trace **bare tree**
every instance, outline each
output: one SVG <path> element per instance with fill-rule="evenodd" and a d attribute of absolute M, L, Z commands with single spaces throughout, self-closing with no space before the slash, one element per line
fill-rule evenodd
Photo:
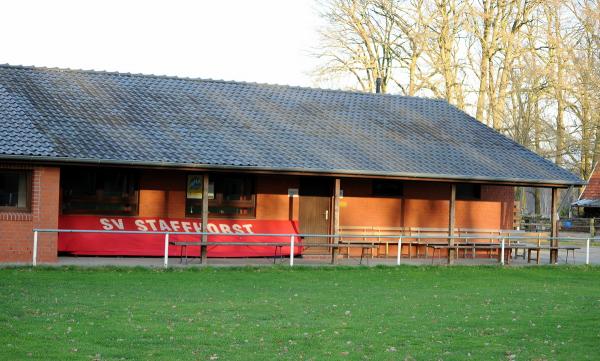
<path fill-rule="evenodd" d="M 478 119 L 545 157 L 580 174 L 583 178 L 587 178 L 600 157 L 600 0 L 320 0 L 327 25 L 322 31 L 322 42 L 318 55 L 324 61 L 317 73 L 322 76 L 339 76 L 347 80 L 352 78 L 352 87 L 373 92 L 376 78 L 382 78 L 382 90 L 404 94 L 442 98 L 464 110 L 473 113 Z M 536 193 L 536 210 L 540 209 L 540 196 Z"/>
<path fill-rule="evenodd" d="M 587 179 L 591 173 L 600 155 L 600 38 L 600 6 L 597 1 L 585 0 L 581 1 L 572 1 L 569 5 L 569 11 L 573 15 L 575 22 L 571 36 L 572 45 L 566 51 L 573 64 L 572 71 L 572 91 L 568 100 L 568 110 L 574 114 L 578 122 L 577 126 L 580 133 L 578 150 L 580 167 L 580 174 L 582 178 Z"/>
<path fill-rule="evenodd" d="M 392 49 L 393 53 L 399 64 L 399 69 L 395 71 L 393 79 L 395 83 L 405 95 L 414 96 L 422 89 L 432 89 L 430 79 L 435 75 L 426 69 L 423 63 L 423 55 L 427 49 L 427 40 L 430 34 L 428 25 L 430 21 L 430 17 L 426 10 L 424 0 L 415 0 L 391 2 L 383 0 L 380 8 L 385 9 L 386 16 L 393 20 L 397 33 Z M 436 88 L 434 94 L 439 95 Z M 385 3 L 391 4 L 393 6 L 386 6 Z M 406 85 L 406 77 L 409 81 Z"/>
<path fill-rule="evenodd" d="M 435 0 L 430 3 L 428 8 L 430 21 L 428 27 L 431 34 L 427 42 L 426 55 L 429 61 L 429 66 L 435 74 L 439 75 L 441 80 L 437 83 L 431 83 L 430 88 L 434 94 L 440 94 L 450 103 L 461 109 L 465 109 L 464 83 L 466 77 L 464 63 L 459 55 L 461 39 L 464 39 L 465 3 L 460 0 Z"/>
<path fill-rule="evenodd" d="M 393 1 L 365 0 L 329 0 L 326 5 L 321 15 L 327 21 L 327 27 L 321 31 L 322 43 L 321 50 L 315 55 L 324 60 L 323 65 L 317 70 L 317 74 L 322 77 L 351 74 L 361 90 L 371 92 L 375 90 L 376 79 L 381 78 L 381 91 L 386 93 L 388 84 L 391 78 L 395 60 L 392 51 L 392 47 L 396 40 L 395 38 L 393 20 L 385 15 L 393 5 Z"/>
<path fill-rule="evenodd" d="M 561 26 L 561 13 L 563 1 L 559 0 L 550 0 L 544 4 L 544 11 L 546 16 L 547 32 L 547 38 L 549 49 L 548 67 L 552 82 L 552 86 L 554 90 L 554 100 L 556 104 L 556 121 L 555 125 L 556 129 L 555 146 L 555 163 L 559 165 L 563 164 L 565 153 L 565 125 L 564 121 L 565 99 L 566 80 L 564 74 L 565 68 L 564 39 Z"/>
<path fill-rule="evenodd" d="M 538 3 L 531 0 L 482 0 L 469 3 L 469 33 L 474 40 L 480 53 L 479 62 L 470 61 L 478 79 L 477 94 L 476 117 L 499 130 L 503 129 L 505 118 L 504 110 L 510 88 L 510 76 L 514 63 L 526 50 L 523 46 L 523 28 L 532 21 L 531 13 Z"/>

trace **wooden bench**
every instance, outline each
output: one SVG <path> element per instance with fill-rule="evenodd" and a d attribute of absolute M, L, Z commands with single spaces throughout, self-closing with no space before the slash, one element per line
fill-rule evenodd
<path fill-rule="evenodd" d="M 447 236 L 448 230 L 444 228 L 428 228 L 406 227 L 388 227 L 366 226 L 344 226 L 340 228 L 340 242 L 347 245 L 357 243 L 370 243 L 377 246 L 384 246 L 383 257 L 390 257 L 390 245 L 394 246 L 398 244 L 398 236 L 409 237 L 403 238 L 402 243 L 403 248 L 408 248 L 408 252 L 404 255 L 411 259 L 413 255 L 413 246 L 415 251 L 415 257 L 419 257 L 420 248 L 424 248 L 425 252 L 424 257 L 428 257 L 427 244 L 446 244 L 448 242 L 436 237 Z M 380 251 L 380 247 L 374 247 L 377 252 L 377 257 L 381 256 Z M 346 256 L 350 257 L 350 249 L 346 248 Z M 432 236 L 432 239 L 420 238 L 424 236 Z M 417 236 L 411 239 L 410 236 Z M 371 257 L 375 256 L 372 253 Z"/>
<path fill-rule="evenodd" d="M 532 260 L 531 256 L 532 252 L 528 252 L 528 248 L 533 247 L 537 245 L 534 250 L 536 251 L 536 259 L 537 264 L 540 264 L 540 251 L 542 246 L 542 242 L 548 242 L 548 238 L 550 237 L 550 233 L 546 232 L 534 232 L 514 230 L 507 233 L 508 236 L 519 237 L 523 237 L 523 239 L 512 240 L 509 242 L 523 246 L 515 249 L 514 256 L 515 259 L 519 257 L 523 258 L 524 261 L 527 253 L 528 259 L 528 264 Z M 520 255 L 518 253 L 519 249 L 524 252 Z"/>
<path fill-rule="evenodd" d="M 362 264 L 363 259 L 366 258 L 368 263 L 368 259 L 364 256 L 373 256 L 373 249 L 378 249 L 379 245 L 375 244 L 372 242 L 363 242 L 341 243 L 341 241 L 338 243 L 329 243 L 313 244 L 315 243 L 308 244 L 304 244 L 303 247 L 306 248 L 313 247 L 337 249 L 342 249 L 359 248 L 361 251 L 359 264 Z M 332 259 L 332 263 L 336 260 Z"/>
<path fill-rule="evenodd" d="M 181 264 L 185 256 L 185 264 L 188 264 L 188 257 L 187 246 L 216 246 L 220 245 L 225 246 L 270 246 L 274 247 L 274 251 L 273 262 L 275 264 L 277 257 L 278 249 L 281 260 L 283 258 L 282 249 L 284 247 L 289 247 L 291 243 L 275 242 L 208 242 L 204 243 L 200 241 L 170 241 L 168 244 L 181 247 L 180 252 L 180 262 Z M 296 245 L 301 247 L 301 244 Z"/>
<path fill-rule="evenodd" d="M 511 264 L 511 254 L 520 249 L 526 250 L 528 263 L 531 263 L 532 257 L 532 252 L 536 251 L 538 254 L 536 260 L 539 265 L 539 252 L 542 250 L 565 250 L 566 252 L 566 257 L 565 262 L 568 263 L 569 251 L 571 252 L 571 259 L 575 262 L 574 254 L 575 250 L 582 248 L 575 246 L 549 246 L 525 244 L 509 244 L 505 243 L 504 247 L 505 251 L 505 260 L 506 264 Z M 501 250 L 502 246 L 501 244 L 489 244 L 476 243 L 472 244 L 439 245 L 429 245 L 433 250 L 432 264 L 434 263 L 435 257 L 435 253 L 437 250 L 440 259 L 441 257 L 441 249 L 457 249 L 472 250 L 473 253 L 477 249 Z M 498 260 L 500 261 L 501 253 L 498 253 Z"/>
<path fill-rule="evenodd" d="M 501 251 L 502 247 L 501 243 L 489 243 L 471 242 L 466 243 L 462 243 L 451 245 L 446 244 L 444 245 L 430 245 L 429 247 L 433 249 L 432 264 L 436 258 L 435 254 L 437 250 L 439 256 L 438 259 L 441 258 L 441 250 L 445 249 L 446 250 L 452 249 L 459 250 L 471 251 L 471 257 L 474 258 L 476 257 L 476 251 L 479 250 L 497 251 L 497 258 L 499 263 L 501 260 Z M 504 247 L 505 251 L 505 262 L 510 265 L 511 256 L 513 251 L 524 246 L 515 244 L 511 245 L 505 243 Z"/>
<path fill-rule="evenodd" d="M 526 256 L 528 246 L 533 246 L 532 242 L 540 246 L 550 237 L 550 233 L 546 232 L 532 232 L 515 230 L 507 233 L 508 236 L 524 237 L 524 239 L 510 240 L 514 244 L 519 244 L 525 246 L 519 248 L 515 250 L 514 257 L 515 259 L 521 257 L 524 261 Z M 539 254 L 539 250 L 537 250 L 537 256 L 536 260 L 538 265 L 540 263 Z M 524 252 L 520 255 L 518 253 L 519 249 Z M 531 254 L 528 255 L 531 256 Z"/>
<path fill-rule="evenodd" d="M 372 250 L 377 250 L 377 257 L 380 257 L 380 246 L 384 247 L 383 253 L 386 258 L 389 254 L 389 245 L 397 244 L 397 239 L 385 237 L 388 236 L 395 236 L 400 234 L 404 234 L 404 227 L 387 227 L 365 226 L 344 226 L 340 228 L 340 243 L 345 245 L 356 244 L 371 244 L 374 246 L 369 252 L 372 259 L 375 255 Z M 353 247 L 341 247 L 346 250 L 346 255 L 349 259 L 350 255 L 350 249 Z"/>
<path fill-rule="evenodd" d="M 402 245 L 403 249 L 409 248 L 406 253 L 401 252 L 401 256 L 410 258 L 421 256 L 420 251 L 424 249 L 423 257 L 428 258 L 429 245 L 438 245 L 442 246 L 448 244 L 448 228 L 399 227 L 355 226 L 340 226 L 341 242 L 345 244 L 350 244 L 358 242 L 370 242 L 376 245 L 381 245 L 385 246 L 384 257 L 390 257 L 389 247 L 391 243 L 392 247 L 398 243 L 398 239 L 388 237 L 391 236 L 403 236 Z M 461 235 L 465 237 L 462 243 L 469 242 L 491 243 L 497 242 L 504 236 L 510 235 L 513 231 L 507 230 L 484 229 L 470 228 L 455 228 L 454 234 L 456 238 L 454 243 L 461 243 L 460 239 Z M 459 250 L 463 250 L 463 255 L 466 255 L 467 249 L 456 248 L 455 257 L 459 256 Z M 491 259 L 493 256 L 493 251 L 489 249 L 488 254 Z M 350 250 L 346 248 L 346 255 L 349 256 Z M 379 249 L 377 247 L 377 256 L 380 256 Z M 473 238 L 480 235 L 481 239 Z"/>
<path fill-rule="evenodd" d="M 575 262 L 574 252 L 582 247 L 570 246 L 556 246 L 534 245 L 530 245 L 524 248 L 527 250 L 527 260 L 529 264 L 532 259 L 532 252 L 534 251 L 538 252 L 535 259 L 537 264 L 541 263 L 540 262 L 539 254 L 541 250 L 546 250 L 555 251 L 558 253 L 559 250 L 566 250 L 566 257 L 565 262 L 568 263 L 569 250 L 571 251 L 573 263 Z"/>
<path fill-rule="evenodd" d="M 188 264 L 188 260 L 187 247 L 190 246 L 266 246 L 274 246 L 274 250 L 273 263 L 275 264 L 277 257 L 277 250 L 279 250 L 280 259 L 283 259 L 282 247 L 289 247 L 291 243 L 275 242 L 212 242 L 190 241 L 170 241 L 169 244 L 181 247 L 180 252 L 180 263 L 182 263 L 185 256 L 185 264 Z M 360 265 L 367 254 L 372 254 L 372 249 L 379 247 L 370 243 L 354 243 L 350 245 L 345 245 L 338 243 L 314 243 L 306 244 L 300 241 L 294 246 L 303 248 L 316 247 L 324 247 L 333 249 L 346 248 L 360 248 L 361 250 Z"/>

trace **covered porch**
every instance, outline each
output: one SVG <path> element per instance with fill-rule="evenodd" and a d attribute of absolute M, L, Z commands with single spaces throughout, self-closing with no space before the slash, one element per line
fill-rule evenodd
<path fill-rule="evenodd" d="M 492 259 L 499 254 L 499 247 L 469 253 L 464 246 L 476 243 L 498 245 L 501 239 L 513 235 L 512 224 L 515 183 L 424 179 L 295 173 L 213 171 L 192 169 L 162 169 L 70 166 L 61 168 L 59 229 L 83 229 L 182 232 L 209 232 L 196 237 L 185 237 L 186 242 L 197 242 L 189 247 L 189 255 L 207 264 L 207 257 L 222 258 L 270 257 L 272 253 L 270 246 L 260 250 L 240 246 L 237 252 L 223 246 L 209 245 L 210 242 L 259 242 L 288 241 L 259 236 L 249 237 L 235 236 L 244 233 L 319 235 L 324 237 L 301 237 L 297 242 L 302 245 L 300 253 L 304 260 L 330 258 L 333 263 L 346 259 L 360 257 L 380 260 L 384 263 L 395 258 L 398 252 L 398 237 L 406 237 L 400 252 L 402 258 L 431 260 L 435 253 L 450 263 L 466 258 Z M 164 255 L 161 238 L 138 235 L 107 238 L 99 235 L 63 234 L 58 237 L 59 255 L 86 256 L 160 256 Z M 550 234 L 537 236 L 543 240 L 552 239 L 551 247 L 559 247 L 554 228 Z M 556 263 L 558 249 L 551 249 L 549 261 Z M 169 254 L 181 253 L 181 246 L 174 244 Z M 554 206 L 558 199 L 558 187 L 553 187 Z"/>

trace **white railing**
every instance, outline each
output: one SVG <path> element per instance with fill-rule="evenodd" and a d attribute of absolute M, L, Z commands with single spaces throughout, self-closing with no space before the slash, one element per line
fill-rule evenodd
<path fill-rule="evenodd" d="M 426 239 L 465 240 L 495 240 L 500 242 L 500 263 L 504 266 L 505 252 L 505 240 L 511 240 L 523 241 L 527 240 L 539 242 L 540 236 L 491 235 L 487 234 L 449 235 L 434 234 L 426 235 L 386 235 L 378 234 L 374 235 L 354 234 L 289 234 L 247 233 L 179 232 L 153 231 L 99 230 L 46 229 L 33 229 L 32 265 L 37 266 L 38 243 L 39 233 L 84 233 L 107 234 L 132 234 L 155 235 L 164 235 L 164 268 L 168 267 L 170 235 L 204 236 L 243 237 L 289 237 L 289 243 L 279 242 L 235 242 L 235 245 L 262 246 L 285 246 L 289 244 L 290 250 L 289 265 L 294 267 L 294 250 L 296 238 L 328 238 L 332 239 L 351 238 L 373 238 L 397 240 L 397 249 L 396 264 L 401 265 L 401 251 L 404 239 L 415 240 Z M 600 241 L 600 237 L 593 238 L 587 237 L 542 237 L 548 241 L 586 241 L 585 250 L 585 264 L 590 264 L 590 241 Z M 333 243 L 321 244 L 308 243 L 307 246 L 338 248 L 346 248 L 348 244 Z M 188 242 L 196 246 L 229 246 L 228 242 Z M 297 247 L 305 247 L 299 241 Z M 482 242 L 480 246 L 490 245 Z M 448 248 L 452 248 L 452 245 L 448 244 Z M 425 242 L 419 244 L 425 246 Z"/>

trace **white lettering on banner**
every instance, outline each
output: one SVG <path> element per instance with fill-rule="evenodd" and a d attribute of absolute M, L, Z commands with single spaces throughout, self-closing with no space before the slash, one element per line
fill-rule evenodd
<path fill-rule="evenodd" d="M 152 231 L 175 232 L 202 232 L 202 223 L 200 222 L 158 219 L 135 219 L 133 223 L 138 231 Z M 207 232 L 214 233 L 233 233 L 242 234 L 244 233 L 253 234 L 253 224 L 242 224 L 236 223 L 232 224 L 220 223 L 207 223 Z M 125 224 L 123 218 L 100 218 L 99 222 L 103 230 L 125 230 Z"/>
<path fill-rule="evenodd" d="M 152 230 L 153 231 L 157 231 L 157 229 L 155 225 L 156 221 L 157 220 L 146 220 L 146 223 L 149 224 Z"/>
<path fill-rule="evenodd" d="M 230 226 L 226 224 L 220 224 L 219 227 L 221 231 L 221 233 L 232 233 Z"/>
<path fill-rule="evenodd" d="M 114 230 L 116 226 L 117 231 L 118 230 L 125 230 L 124 224 L 122 219 L 114 219 L 102 218 L 98 221 L 101 223 L 103 229 L 106 230 Z"/>
<path fill-rule="evenodd" d="M 172 221 L 170 222 L 171 228 L 172 228 L 174 232 L 179 232 L 180 230 L 179 221 Z"/>
<path fill-rule="evenodd" d="M 137 227 L 139 231 L 147 231 L 148 229 L 145 225 L 143 220 L 138 219 L 134 222 Z"/>
<path fill-rule="evenodd" d="M 162 231 L 170 232 L 171 230 L 166 221 L 162 219 L 159 219 L 159 224 L 161 232 Z"/>
<path fill-rule="evenodd" d="M 192 224 L 194 228 L 194 232 L 201 232 L 202 230 L 201 223 L 196 222 L 192 222 Z"/>
<path fill-rule="evenodd" d="M 208 224 L 207 225 L 207 232 L 214 233 L 219 233 L 219 229 L 218 228 L 215 224 L 210 223 Z"/>
<path fill-rule="evenodd" d="M 109 219 L 104 218 L 100 218 L 99 222 L 102 224 L 102 228 L 105 230 L 112 230 L 113 228 L 113 227 Z"/>
<path fill-rule="evenodd" d="M 125 230 L 124 223 L 123 224 L 123 219 L 111 219 L 112 223 L 116 226 L 118 230 Z"/>
<path fill-rule="evenodd" d="M 185 233 L 186 232 L 191 232 L 191 227 L 190 222 L 183 221 L 182 223 L 181 221 L 181 225 Z"/>

